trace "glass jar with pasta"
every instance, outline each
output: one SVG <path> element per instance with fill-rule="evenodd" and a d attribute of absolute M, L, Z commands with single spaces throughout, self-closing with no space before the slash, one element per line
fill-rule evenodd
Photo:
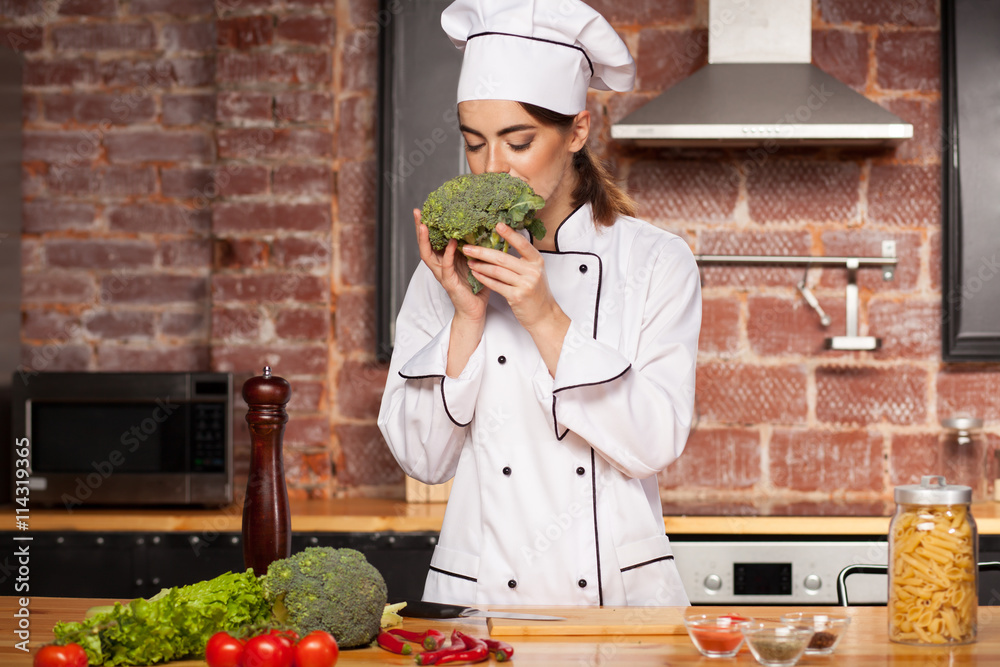
<path fill-rule="evenodd" d="M 889 570 L 888 615 L 889 639 L 894 642 L 922 645 L 953 645 L 974 642 L 977 634 L 978 586 L 978 542 L 977 529 L 970 510 L 971 487 L 947 484 L 942 476 L 924 476 L 920 484 L 897 487 L 894 494 L 897 507 L 889 528 Z"/>

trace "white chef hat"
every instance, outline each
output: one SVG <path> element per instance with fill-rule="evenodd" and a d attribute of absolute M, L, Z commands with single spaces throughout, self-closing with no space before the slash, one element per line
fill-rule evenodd
<path fill-rule="evenodd" d="M 603 90 L 627 91 L 633 88 L 635 76 L 635 64 L 627 47 L 612 27 L 599 13 L 579 0 L 456 0 L 443 11 L 441 20 L 444 30 L 459 49 L 465 49 L 458 89 L 458 102 L 481 99 L 501 99 L 530 103 L 562 114 L 573 115 L 586 108 L 587 87 Z"/>

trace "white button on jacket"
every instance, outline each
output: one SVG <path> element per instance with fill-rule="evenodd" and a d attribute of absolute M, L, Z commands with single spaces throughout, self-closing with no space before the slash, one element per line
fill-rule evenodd
<path fill-rule="evenodd" d="M 462 604 L 560 605 L 688 605 L 664 528 L 656 475 L 682 453 L 693 415 L 696 352 L 701 316 L 700 279 L 692 253 L 683 239 L 642 221 L 621 216 L 611 228 L 596 229 L 588 203 L 568 217 L 557 231 L 555 252 L 543 252 L 551 292 L 571 320 L 553 379 L 531 339 L 500 296 L 492 293 L 483 338 L 458 379 L 444 375 L 453 308 L 447 295 L 423 264 L 415 271 L 397 320 L 393 355 L 379 417 L 380 430 L 406 474 L 431 485 L 455 478 L 424 592 L 425 600 Z"/>

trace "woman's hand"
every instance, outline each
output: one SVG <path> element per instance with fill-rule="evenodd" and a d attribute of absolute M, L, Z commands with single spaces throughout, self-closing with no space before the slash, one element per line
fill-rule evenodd
<path fill-rule="evenodd" d="M 540 252 L 526 239 L 503 223 L 498 223 L 494 229 L 521 255 L 518 257 L 496 250 L 470 245 L 463 246 L 463 252 L 468 258 L 469 267 L 480 282 L 506 299 L 517 319 L 533 338 L 551 374 L 554 375 L 558 358 L 570 321 L 553 297 L 546 278 L 544 261 Z"/>
<path fill-rule="evenodd" d="M 426 225 L 421 223 L 421 214 L 419 209 L 414 209 L 415 226 L 421 260 L 425 263 L 448 294 L 456 310 L 456 316 L 476 322 L 484 319 L 490 291 L 485 289 L 474 295 L 467 281 L 467 261 L 457 250 L 457 240 L 451 239 L 443 251 L 433 251 L 429 241 L 429 231 Z"/>
<path fill-rule="evenodd" d="M 481 340 L 485 327 L 485 319 L 489 296 L 489 289 L 484 288 L 477 295 L 473 293 L 466 279 L 468 266 L 465 258 L 457 252 L 457 241 L 452 239 L 442 252 L 433 251 L 429 241 L 429 230 L 421 221 L 420 209 L 414 209 L 414 218 L 420 256 L 449 296 L 455 309 L 455 314 L 452 320 L 446 374 L 453 378 L 458 377 Z"/>

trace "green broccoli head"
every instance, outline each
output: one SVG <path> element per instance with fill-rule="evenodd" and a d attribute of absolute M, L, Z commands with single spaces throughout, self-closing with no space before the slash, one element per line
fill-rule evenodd
<path fill-rule="evenodd" d="M 527 183 L 506 173 L 484 173 L 463 175 L 446 182 L 428 196 L 423 206 L 421 221 L 428 227 L 430 243 L 434 250 L 442 250 L 452 238 L 458 240 L 460 246 L 469 243 L 508 252 L 507 242 L 495 232 L 495 224 L 502 222 L 515 229 L 526 229 L 538 240 L 545 236 L 545 226 L 534 214 L 545 205 L 544 199 L 536 194 Z M 484 287 L 470 273 L 467 278 L 475 294 Z"/>
<path fill-rule="evenodd" d="M 369 644 L 378 634 L 382 615 L 387 599 L 387 587 L 379 571 L 367 561 L 364 555 L 353 549 L 336 549 L 329 547 L 310 547 L 287 558 L 272 562 L 261 581 L 264 594 L 278 620 L 289 625 L 302 635 L 317 628 L 331 633 L 343 649 Z"/>

